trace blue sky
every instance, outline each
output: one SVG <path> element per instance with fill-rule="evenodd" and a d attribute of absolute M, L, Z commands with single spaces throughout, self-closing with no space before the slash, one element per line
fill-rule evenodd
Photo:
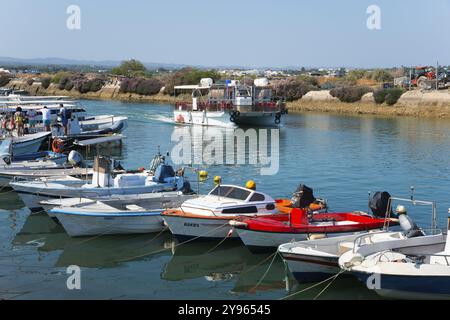
<path fill-rule="evenodd" d="M 262 66 L 319 66 L 386 67 L 404 65 L 411 65 L 450 64 L 450 42 L 447 37 L 450 30 L 450 0 L 421 1 L 417 0 L 329 0 L 228 0 L 224 1 L 208 0 L 131 0 L 127 1 L 85 0 L 0 0 L 0 29 L 3 36 L 0 55 L 4 57 L 29 58 L 55 57 L 88 60 L 117 60 L 136 58 L 146 62 L 174 63 L 213 66 L 221 65 Z M 66 8 L 73 3 L 81 8 L 81 30 L 70 30 L 66 28 Z M 381 8 L 381 30 L 370 30 L 366 27 L 367 7 L 374 4 Z"/>

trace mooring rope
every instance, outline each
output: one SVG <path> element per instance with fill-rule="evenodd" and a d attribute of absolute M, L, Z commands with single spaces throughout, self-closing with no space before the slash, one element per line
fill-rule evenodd
<path fill-rule="evenodd" d="M 147 253 L 130 257 L 121 260 L 118 260 L 123 262 L 151 255 L 155 254 L 169 250 L 171 250 L 176 247 L 180 246 L 198 239 L 223 227 L 227 225 L 229 225 L 228 220 L 227 222 L 222 225 L 221 225 L 216 228 L 210 230 L 201 235 L 194 237 L 183 242 L 177 244 L 172 247 L 168 248 L 165 248 Z"/>
<path fill-rule="evenodd" d="M 278 251 L 273 254 L 273 258 L 270 263 L 267 269 L 261 278 L 256 284 L 254 287 L 250 289 L 250 291 L 254 291 L 260 285 L 267 275 L 273 264 L 278 254 Z"/>
<path fill-rule="evenodd" d="M 346 271 L 342 269 L 340 272 L 334 275 L 311 286 L 301 290 L 289 295 L 280 298 L 277 300 L 283 300 L 294 296 L 298 294 L 302 293 L 320 285 L 327 282 L 328 281 L 333 280 L 330 284 L 335 280 L 338 276 Z M 324 290 L 323 290 L 318 294 L 320 295 Z M 329 285 L 325 287 L 325 289 L 329 287 Z M 318 296 L 319 295 L 315 296 L 318 297 Z"/>

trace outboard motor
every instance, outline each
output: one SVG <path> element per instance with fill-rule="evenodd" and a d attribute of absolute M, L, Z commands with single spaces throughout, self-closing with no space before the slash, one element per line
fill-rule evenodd
<path fill-rule="evenodd" d="M 166 164 L 165 163 L 165 156 L 161 155 L 159 151 L 158 152 L 158 153 L 151 161 L 149 170 L 150 174 L 155 174 L 160 165 Z"/>
<path fill-rule="evenodd" d="M 164 164 L 162 164 L 157 167 L 153 180 L 156 182 L 163 183 L 164 183 L 166 178 L 176 177 L 175 176 L 175 172 L 172 166 Z"/>
<path fill-rule="evenodd" d="M 85 167 L 85 162 L 83 156 L 78 152 L 74 150 L 71 150 L 68 156 L 68 163 L 75 167 Z"/>
<path fill-rule="evenodd" d="M 371 210 L 374 216 L 379 217 L 385 217 L 388 210 L 389 200 L 391 196 L 388 192 L 384 191 L 383 192 L 379 191 L 378 191 L 373 194 L 373 195 L 369 201 L 369 207 Z M 389 213 L 391 213 L 393 208 L 389 208 Z"/>
<path fill-rule="evenodd" d="M 179 182 L 178 184 L 177 182 L 177 191 L 181 191 L 184 195 L 191 195 L 196 193 L 192 190 L 190 183 L 188 181 L 184 179 L 180 179 Z"/>
<path fill-rule="evenodd" d="M 396 213 L 398 214 L 399 223 L 401 227 L 404 232 L 404 235 L 409 238 L 423 236 L 424 234 L 419 228 L 413 220 L 407 215 L 407 211 L 405 207 L 403 205 L 399 205 L 396 209 Z"/>
<path fill-rule="evenodd" d="M 310 188 L 305 185 L 302 184 L 301 183 L 293 194 L 291 198 L 292 206 L 294 208 L 305 208 L 309 206 L 312 203 L 316 201 L 316 199 L 313 194 L 313 189 Z"/>

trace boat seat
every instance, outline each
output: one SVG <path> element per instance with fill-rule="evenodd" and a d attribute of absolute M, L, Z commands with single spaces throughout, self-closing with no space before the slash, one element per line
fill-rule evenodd
<path fill-rule="evenodd" d="M 125 206 L 126 209 L 132 211 L 144 211 L 146 210 L 142 207 L 134 204 L 130 204 Z"/>

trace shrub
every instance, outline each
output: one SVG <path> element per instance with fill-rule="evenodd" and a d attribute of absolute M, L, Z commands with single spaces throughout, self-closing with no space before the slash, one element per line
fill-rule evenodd
<path fill-rule="evenodd" d="M 373 95 L 375 103 L 380 104 L 382 104 L 385 100 L 387 94 L 387 90 L 385 89 L 379 89 L 375 91 Z"/>
<path fill-rule="evenodd" d="M 132 60 L 126 60 L 121 62 L 120 66 L 116 67 L 111 70 L 111 73 L 116 75 L 131 76 L 140 75 L 144 75 L 147 70 L 146 69 L 142 62 L 139 61 L 134 59 L 130 59 Z"/>
<path fill-rule="evenodd" d="M 65 86 L 64 89 L 68 91 L 71 91 L 73 89 L 74 85 L 75 84 L 71 81 L 68 81 Z"/>
<path fill-rule="evenodd" d="M 371 78 L 376 81 L 379 82 L 389 82 L 393 81 L 393 77 L 390 73 L 385 70 L 381 69 L 377 69 L 371 74 Z"/>
<path fill-rule="evenodd" d="M 377 104 L 381 104 L 385 101 L 387 105 L 394 105 L 398 100 L 401 96 L 403 94 L 404 90 L 400 88 L 390 88 L 388 89 L 380 89 L 375 91 L 374 94 L 374 99 Z"/>
<path fill-rule="evenodd" d="M 167 94 L 174 95 L 174 86 L 184 84 L 198 84 L 202 78 L 211 78 L 214 80 L 220 79 L 220 75 L 214 70 L 201 70 L 193 68 L 184 68 L 168 76 L 164 81 L 165 85 L 165 93 Z"/>
<path fill-rule="evenodd" d="M 41 84 L 44 89 L 47 89 L 49 86 L 51 82 L 51 78 L 50 78 L 46 77 L 48 78 L 44 78 L 41 80 Z"/>
<path fill-rule="evenodd" d="M 0 77 L 0 87 L 7 85 L 10 82 L 11 78 L 12 77 L 5 75 L 1 76 Z"/>
<path fill-rule="evenodd" d="M 308 92 L 313 90 L 317 90 L 319 88 L 302 81 L 295 78 L 289 78 L 287 79 L 277 81 L 272 84 L 272 88 L 276 96 L 283 97 L 288 101 L 292 101 L 300 99 L 304 95 Z"/>
<path fill-rule="evenodd" d="M 368 87 L 362 86 L 354 86 L 350 87 L 347 87 L 335 88 L 330 91 L 330 93 L 333 97 L 337 97 L 340 101 L 345 102 L 351 103 L 354 102 L 361 100 L 362 96 L 367 93 L 372 91 L 372 89 Z"/>
<path fill-rule="evenodd" d="M 71 75 L 63 75 L 62 77 L 61 75 L 58 85 L 59 90 L 64 90 L 67 84 L 71 81 L 70 76 Z"/>
<path fill-rule="evenodd" d="M 316 77 L 304 75 L 299 75 L 297 79 L 311 86 L 316 86 L 316 88 L 319 84 L 318 81 Z"/>
<path fill-rule="evenodd" d="M 51 82 L 57 84 L 59 84 L 60 83 L 62 78 L 67 78 L 72 76 L 72 73 L 68 72 L 66 72 L 62 71 L 57 73 L 51 78 Z"/>
<path fill-rule="evenodd" d="M 104 85 L 104 81 L 103 80 L 99 78 L 96 78 L 89 81 L 90 91 L 92 92 L 96 92 L 100 90 L 103 86 Z"/>
<path fill-rule="evenodd" d="M 153 95 L 159 93 L 162 87 L 163 87 L 163 83 L 157 79 L 132 78 L 122 80 L 120 88 L 120 92 L 125 93 L 134 93 L 142 95 Z"/>

